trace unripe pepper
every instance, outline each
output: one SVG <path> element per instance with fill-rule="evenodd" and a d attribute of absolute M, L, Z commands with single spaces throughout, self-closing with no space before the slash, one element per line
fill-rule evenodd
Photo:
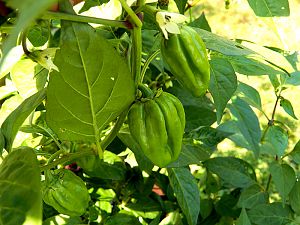
<path fill-rule="evenodd" d="M 205 45 L 203 41 L 199 35 L 195 30 L 188 26 L 182 26 L 180 29 L 180 34 L 170 34 L 169 39 L 163 39 L 161 43 L 161 51 L 162 57 L 164 61 L 169 67 L 171 72 L 180 83 L 186 88 L 195 96 L 200 96 L 204 94 L 208 88 L 209 84 L 210 76 L 210 64 L 209 64 Z"/>
<path fill-rule="evenodd" d="M 128 115 L 128 123 L 130 132 L 134 139 L 139 145 L 143 153 L 156 165 L 160 167 L 164 167 L 177 159 L 181 151 L 182 139 L 185 126 L 185 115 L 183 107 L 180 101 L 176 97 L 169 93 L 165 92 L 161 92 L 151 99 L 148 99 L 136 102 L 130 109 Z"/>
<path fill-rule="evenodd" d="M 45 179 L 42 183 L 42 193 L 44 202 L 54 208 L 60 213 L 71 216 L 81 216 L 85 212 L 87 207 L 90 200 L 89 194 L 84 182 L 70 170 L 63 169 L 52 172 L 45 170 Z"/>

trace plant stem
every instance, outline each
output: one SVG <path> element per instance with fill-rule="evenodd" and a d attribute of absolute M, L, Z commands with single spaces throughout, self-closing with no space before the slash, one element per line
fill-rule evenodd
<path fill-rule="evenodd" d="M 137 27 L 142 27 L 142 23 L 138 16 L 135 13 L 129 6 L 125 0 L 119 0 L 119 1 L 124 9 L 128 14 L 130 17 L 130 18 L 134 23 Z"/>
<path fill-rule="evenodd" d="M 93 17 L 84 16 L 78 15 L 69 14 L 60 12 L 52 12 L 48 11 L 43 14 L 41 18 L 44 19 L 58 19 L 72 21 L 76 22 L 91 23 L 100 24 L 114 27 L 127 28 L 126 21 L 111 20 Z"/>
<path fill-rule="evenodd" d="M 272 177 L 271 173 L 268 178 L 267 184 L 265 190 L 266 191 L 270 190 L 269 189 L 272 178 Z"/>
<path fill-rule="evenodd" d="M 24 30 L 21 35 L 21 42 L 23 50 L 26 55 L 27 56 L 29 57 L 30 56 L 30 52 L 27 47 L 26 42 L 26 38 L 27 40 L 26 36 L 27 32 L 28 31 Z"/>
<path fill-rule="evenodd" d="M 101 148 L 105 150 L 108 145 L 112 142 L 117 135 L 125 120 L 128 112 L 128 109 L 126 109 L 126 110 L 122 112 L 110 133 L 105 138 L 101 143 Z"/>
<path fill-rule="evenodd" d="M 153 61 L 160 52 L 160 48 L 159 50 L 157 50 L 150 55 L 147 59 L 142 69 L 141 75 L 140 76 L 140 80 L 139 78 L 138 83 L 142 83 L 143 81 L 143 79 L 145 75 L 146 71 L 148 67 L 151 62 L 152 61 Z"/>
<path fill-rule="evenodd" d="M 132 31 L 132 53 L 131 57 L 132 63 L 131 68 L 132 66 L 132 72 L 135 82 L 136 86 L 137 86 L 141 78 L 141 69 L 142 51 L 142 40 L 141 27 L 134 27 Z"/>
<path fill-rule="evenodd" d="M 92 150 L 87 150 L 89 151 L 75 152 L 77 153 L 67 154 L 56 160 L 46 165 L 40 167 L 41 171 L 44 171 L 52 168 L 60 164 L 62 164 L 66 162 L 71 161 L 75 159 L 80 158 L 86 156 L 93 155 L 96 153 Z"/>
<path fill-rule="evenodd" d="M 59 150 L 50 156 L 50 157 L 47 162 L 47 164 L 49 164 L 54 161 L 58 156 L 59 158 L 59 155 L 64 153 L 65 151 L 61 149 Z"/>
<path fill-rule="evenodd" d="M 274 121 L 275 115 L 279 100 L 280 100 L 281 96 L 281 92 L 280 90 L 278 95 L 276 95 L 276 100 L 273 110 L 271 118 L 272 123 Z"/>

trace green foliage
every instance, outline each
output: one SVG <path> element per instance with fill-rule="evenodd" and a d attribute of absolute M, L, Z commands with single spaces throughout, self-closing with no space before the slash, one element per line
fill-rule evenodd
<path fill-rule="evenodd" d="M 85 0 L 81 9 L 72 6 L 69 0 L 61 0 L 58 12 L 46 10 L 56 1 L 5 0 L 6 6 L 11 8 L 0 26 L 1 38 L 0 97 L 1 103 L 0 156 L 0 225 L 53 225 L 95 224 L 116 225 L 208 225 L 212 224 L 263 225 L 298 224 L 300 212 L 299 204 L 300 198 L 299 169 L 300 161 L 300 141 L 294 145 L 294 139 L 299 137 L 293 133 L 299 114 L 297 106 L 289 94 L 300 87 L 299 54 L 272 46 L 260 46 L 252 40 L 230 39 L 214 34 L 215 27 L 210 24 L 210 13 L 204 14 L 205 2 L 172 0 L 160 2 L 137 1 L 131 5 L 127 5 L 127 1 Z M 248 0 L 250 7 L 258 17 L 271 17 L 273 27 L 277 24 L 275 17 L 290 16 L 289 0 Z M 149 105 L 154 103 L 157 110 L 145 110 L 141 113 L 131 113 L 137 105 Z M 204 82 L 186 82 L 186 78 L 200 78 L 195 75 L 203 70 L 206 75 Z M 162 44 L 172 40 L 178 48 L 165 52 Z M 178 38 L 180 30 L 192 34 L 192 38 Z M 266 101 L 261 89 L 273 92 Z M 233 4 L 226 0 L 225 7 L 230 11 Z M 160 101 L 167 94 L 172 100 Z M 75 12 L 84 12 L 86 16 L 78 16 Z M 263 78 L 267 83 L 259 83 Z M 147 125 L 147 133 L 142 129 Z M 156 21 L 157 14 L 162 17 Z"/>

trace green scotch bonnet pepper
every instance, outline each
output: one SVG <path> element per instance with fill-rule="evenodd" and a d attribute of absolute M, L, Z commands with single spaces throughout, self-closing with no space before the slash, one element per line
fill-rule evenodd
<path fill-rule="evenodd" d="M 85 213 L 87 207 L 90 200 L 89 194 L 84 182 L 76 175 L 72 171 L 64 169 L 60 169 L 53 172 L 49 171 L 45 171 L 45 179 L 42 183 L 42 193 L 44 202 L 54 208 L 60 213 L 71 216 L 80 216 Z"/>
<path fill-rule="evenodd" d="M 133 104 L 128 113 L 128 123 L 130 132 L 135 141 L 139 144 L 141 151 L 156 165 L 160 167 L 164 167 L 177 159 L 181 151 L 182 141 L 185 125 L 185 115 L 183 107 L 180 101 L 176 97 L 169 93 L 165 92 L 161 92 L 151 99 L 144 99 Z"/>
<path fill-rule="evenodd" d="M 210 65 L 208 59 L 205 45 L 203 41 L 197 32 L 192 28 L 188 26 L 182 26 L 180 29 L 180 34 L 170 34 L 169 39 L 163 39 L 161 43 L 161 52 L 162 58 L 169 68 L 171 72 L 178 81 L 195 96 L 201 96 L 205 94 L 208 88 L 210 79 Z"/>

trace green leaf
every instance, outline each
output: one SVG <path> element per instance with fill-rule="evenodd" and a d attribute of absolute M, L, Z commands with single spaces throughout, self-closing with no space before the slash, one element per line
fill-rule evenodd
<path fill-rule="evenodd" d="M 254 152 L 256 156 L 259 154 L 259 144 L 261 136 L 261 132 L 258 119 L 256 115 L 248 104 L 244 101 L 237 97 L 237 98 L 233 99 L 231 105 L 229 105 L 229 108 L 234 117 L 237 119 L 237 125 L 239 129 L 247 141 L 249 145 Z"/>
<path fill-rule="evenodd" d="M 43 89 L 25 100 L 9 115 L 3 123 L 1 127 L 6 142 L 5 147 L 7 151 L 11 151 L 13 143 L 14 140 L 19 129 L 22 125 L 27 117 L 31 114 L 34 109 L 42 103 L 46 96 L 46 89 Z"/>
<path fill-rule="evenodd" d="M 262 56 L 262 57 L 265 61 L 269 63 L 278 69 L 285 72 L 291 73 L 295 71 L 295 70 L 288 60 L 287 60 L 285 56 L 278 52 L 266 47 L 261 46 L 252 42 L 244 41 L 242 41 L 242 45 L 252 50 L 258 55 Z M 261 0 L 264 1 L 266 0 Z"/>
<path fill-rule="evenodd" d="M 235 71 L 241 74 L 252 76 L 269 75 L 285 74 L 284 73 L 284 72 L 273 66 L 264 60 L 261 56 L 255 55 L 251 54 L 253 55 L 246 56 L 242 55 L 232 56 L 226 56 L 226 59 L 228 59 Z"/>
<path fill-rule="evenodd" d="M 244 83 L 240 82 L 239 82 L 237 90 L 237 95 L 242 99 L 248 103 L 250 105 L 260 110 L 262 110 L 262 107 L 260 95 L 258 91 L 254 88 Z"/>
<path fill-rule="evenodd" d="M 219 179 L 218 181 L 216 177 L 214 177 L 214 176 L 211 172 L 207 171 L 206 182 L 205 181 L 206 187 L 206 191 L 208 194 L 213 193 L 214 193 L 218 192 L 220 188 L 219 181 Z"/>
<path fill-rule="evenodd" d="M 182 221 L 180 212 L 177 210 L 172 212 L 171 212 L 167 214 L 165 218 L 158 224 L 160 225 L 182 225 Z"/>
<path fill-rule="evenodd" d="M 178 203 L 187 219 L 189 225 L 196 225 L 197 223 L 198 217 L 200 210 L 200 195 L 198 187 L 195 179 L 187 168 L 168 168 L 167 170 L 168 172 L 170 183 L 173 189 L 177 199 Z"/>
<path fill-rule="evenodd" d="M 287 79 L 285 81 L 285 85 L 289 85 L 298 86 L 300 85 L 300 71 L 295 71 L 297 72 L 292 72 L 288 78 L 287 76 Z"/>
<path fill-rule="evenodd" d="M 236 223 L 236 225 L 251 225 L 251 223 L 249 219 L 246 211 L 245 208 L 242 208 L 241 214 L 240 215 Z"/>
<path fill-rule="evenodd" d="M 248 2 L 250 6 L 253 10 L 256 15 L 260 17 L 275 17 L 288 16 L 290 15 L 289 2 L 288 0 L 248 0 Z"/>
<path fill-rule="evenodd" d="M 167 167 L 182 167 L 187 166 L 193 164 L 200 164 L 200 162 L 204 161 L 210 158 L 211 153 L 205 146 L 198 144 L 189 143 L 186 141 L 183 142 L 183 143 L 181 152 L 178 158 L 175 162 L 170 163 Z"/>
<path fill-rule="evenodd" d="M 198 141 L 202 142 L 205 146 L 213 148 L 214 147 L 215 147 L 226 138 L 233 134 L 234 133 L 225 132 L 215 128 L 211 127 L 203 126 L 205 127 L 200 127 L 194 130 L 193 130 L 186 134 L 184 135 L 188 138 L 191 138 Z"/>
<path fill-rule="evenodd" d="M 187 2 L 187 0 L 174 0 L 180 13 L 183 14 L 184 14 Z"/>
<path fill-rule="evenodd" d="M 290 222 L 289 215 L 290 211 L 288 206 L 287 205 L 283 206 L 281 202 L 273 202 L 275 203 L 267 204 L 261 204 L 254 207 L 248 211 L 248 216 L 251 222 L 258 225 L 283 225 L 289 222 Z"/>
<path fill-rule="evenodd" d="M 229 40 L 225 38 L 212 33 L 202 29 L 196 28 L 193 27 L 196 32 L 200 35 L 204 42 L 207 48 L 213 51 L 215 51 L 221 53 L 225 55 L 247 55 L 255 53 L 251 50 L 245 47 L 239 43 Z"/>
<path fill-rule="evenodd" d="M 32 95 L 36 93 L 38 91 L 44 88 L 44 85 L 40 85 L 47 82 L 47 73 L 43 73 L 41 72 L 43 69 L 39 67 L 37 63 L 34 62 L 30 59 L 23 59 L 18 62 L 15 65 L 12 69 L 10 75 L 14 84 L 16 87 L 19 93 L 23 98 L 27 98 Z"/>
<path fill-rule="evenodd" d="M 206 168 L 213 173 L 217 174 L 219 177 L 227 183 L 235 187 L 237 187 L 246 188 L 255 183 L 255 175 L 253 169 L 250 164 L 240 159 L 232 157 L 217 157 L 209 159 L 203 163 Z"/>
<path fill-rule="evenodd" d="M 3 59 L 2 64 L 2 66 L 0 62 L 0 79 L 1 79 L 7 75 L 11 70 L 14 65 L 20 60 L 24 53 L 23 49 L 21 45 L 20 45 L 13 47 L 9 53 L 9 55 L 8 53 L 4 59 Z"/>
<path fill-rule="evenodd" d="M 265 203 L 268 203 L 268 193 L 263 191 L 259 185 L 255 184 L 254 185 L 247 187 L 249 188 L 243 189 L 238 202 L 237 205 L 239 208 L 243 208 L 250 209 L 256 206 L 257 205 Z"/>
<path fill-rule="evenodd" d="M 219 125 L 218 130 L 220 130 L 224 132 L 234 132 L 233 134 L 228 137 L 228 139 L 229 139 L 233 142 L 238 146 L 242 147 L 243 148 L 250 149 L 250 147 L 247 141 L 243 135 L 242 134 L 238 126 L 238 122 L 233 120 L 229 120 Z"/>
<path fill-rule="evenodd" d="M 128 127 L 125 129 L 121 129 L 118 134 L 118 136 L 121 140 L 134 154 L 137 162 L 141 170 L 143 170 L 150 174 L 154 165 L 146 156 L 141 150 L 140 146 L 138 144 L 133 138 L 130 133 Z"/>
<path fill-rule="evenodd" d="M 102 5 L 101 4 L 109 2 L 109 0 L 85 0 L 84 3 L 83 7 L 80 9 L 79 13 L 85 12 L 86 11 L 93 7 L 98 6 Z"/>
<path fill-rule="evenodd" d="M 0 212 L 1 224 L 6 225 L 15 225 L 19 224 L 30 225 L 42 225 L 42 202 L 40 178 L 40 170 L 36 155 L 30 148 L 24 148 L 22 149 L 18 149 L 8 154 L 8 155 L 3 161 L 0 166 Z"/>
<path fill-rule="evenodd" d="M 297 181 L 294 185 L 294 186 L 291 191 L 289 195 L 289 198 L 290 204 L 292 208 L 296 214 L 300 215 L 300 206 L 299 201 L 300 203 L 300 181 Z"/>
<path fill-rule="evenodd" d="M 169 92 L 175 95 L 180 100 L 184 107 L 186 120 L 186 126 L 185 128 L 186 132 L 197 128 L 201 126 L 209 126 L 213 124 L 216 120 L 216 115 L 214 111 L 214 107 L 212 102 L 206 97 L 205 96 L 201 97 L 194 97 L 190 92 L 185 89 L 182 88 L 177 82 L 173 82 L 173 87 L 168 89 L 168 93 Z"/>
<path fill-rule="evenodd" d="M 286 99 L 282 98 L 280 101 L 280 105 L 288 115 L 289 115 L 295 119 L 298 120 L 298 119 L 295 114 L 294 111 L 293 107 L 290 101 Z"/>
<path fill-rule="evenodd" d="M 2 155 L 2 152 L 5 146 L 5 139 L 1 129 L 0 127 L 0 155 Z"/>
<path fill-rule="evenodd" d="M 263 141 L 262 139 L 261 151 L 262 153 L 267 154 L 274 155 L 283 156 L 288 146 L 288 135 L 286 131 L 282 128 L 280 126 L 276 126 L 275 125 L 268 127 L 265 135 Z"/>
<path fill-rule="evenodd" d="M 214 207 L 213 202 L 213 200 L 209 199 L 201 199 L 200 202 L 201 207 L 200 208 L 200 214 L 202 218 L 203 219 L 207 218 L 211 213 Z"/>
<path fill-rule="evenodd" d="M 44 20 L 40 21 L 35 25 L 31 27 L 30 28 L 27 33 L 27 37 L 31 44 L 35 47 L 43 46 L 48 40 L 50 35 L 50 26 L 49 21 L 45 20 L 43 21 Z"/>
<path fill-rule="evenodd" d="M 47 218 L 48 219 L 44 220 L 42 225 L 68 225 L 81 224 L 82 221 L 80 217 L 69 217 L 62 214 L 60 214 L 55 216 Z"/>
<path fill-rule="evenodd" d="M 135 97 L 135 89 L 133 80 L 126 62 L 106 40 L 88 24 L 62 21 L 61 47 L 56 53 L 54 62 L 61 72 L 53 71 L 50 75 L 49 84 L 47 94 L 47 104 L 46 119 L 49 126 L 58 136 L 61 140 L 71 140 L 75 141 L 82 140 L 100 143 L 100 132 L 108 123 L 112 121 L 134 101 Z"/>
<path fill-rule="evenodd" d="M 274 162 L 270 165 L 269 169 L 272 176 L 272 179 L 275 184 L 276 188 L 280 194 L 282 198 L 282 202 L 285 202 L 296 181 L 296 176 L 293 168 L 286 164 L 279 164 L 278 162 Z"/>
<path fill-rule="evenodd" d="M 289 154 L 296 163 L 300 165 L 300 139 L 296 144 L 291 152 L 290 154 L 289 152 Z"/>
<path fill-rule="evenodd" d="M 57 1 L 55 0 L 45 0 L 41 1 L 31 0 L 25 0 L 21 1 L 17 0 L 6 0 L 7 7 L 8 6 L 12 8 L 18 9 L 18 17 L 17 22 L 6 41 L 4 42 L 3 51 L 2 49 L 3 56 L 1 59 L 0 63 L 0 67 L 2 66 L 9 52 L 14 46 L 17 41 L 18 36 L 21 31 L 31 24 L 34 20 L 34 19 L 40 15 L 52 5 Z"/>
<path fill-rule="evenodd" d="M 143 217 L 144 218 L 153 219 L 157 217 L 161 211 L 162 210 L 160 204 L 157 202 L 148 197 L 141 197 L 143 198 L 138 198 L 136 202 L 134 203 L 128 203 L 126 206 L 126 207 L 139 216 Z"/>
<path fill-rule="evenodd" d="M 118 224 L 127 225 L 141 225 L 141 224 L 136 216 L 130 215 L 126 212 L 120 211 L 120 212 L 116 214 L 111 217 L 110 216 L 104 224 L 105 225 L 114 225 Z"/>
<path fill-rule="evenodd" d="M 231 65 L 229 61 L 225 59 L 217 57 L 215 57 L 210 61 L 211 69 L 211 76 L 210 81 L 209 90 L 211 93 L 214 100 L 214 103 L 216 107 L 217 115 L 217 120 L 219 124 L 222 118 L 224 109 L 225 109 L 228 102 L 231 98 L 234 93 L 235 93 L 237 86 L 237 78 L 234 70 Z"/>
<path fill-rule="evenodd" d="M 211 27 L 210 27 L 208 22 L 205 16 L 205 14 L 203 11 L 202 14 L 192 22 L 188 24 L 189 26 L 203 29 L 207 31 L 211 32 Z"/>

